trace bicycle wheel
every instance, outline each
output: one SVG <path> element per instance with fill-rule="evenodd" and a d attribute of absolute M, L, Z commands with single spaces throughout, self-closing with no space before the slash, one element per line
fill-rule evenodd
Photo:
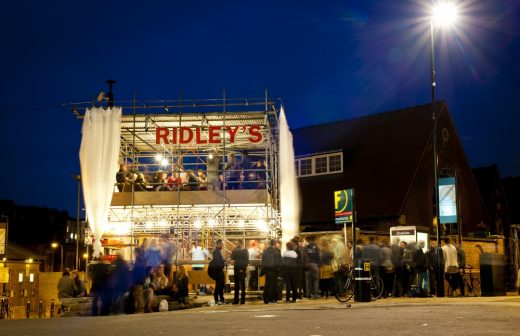
<path fill-rule="evenodd" d="M 371 284 L 372 297 L 376 299 L 379 299 L 382 295 L 384 288 L 383 280 L 378 276 L 374 276 L 376 277 L 372 277 L 372 286 Z"/>
<path fill-rule="evenodd" d="M 350 300 L 353 296 L 354 292 L 353 288 L 354 284 L 353 278 L 351 277 L 347 277 L 345 281 L 345 285 L 343 286 L 338 286 L 338 288 L 335 294 L 336 299 L 341 302 L 346 302 Z"/>

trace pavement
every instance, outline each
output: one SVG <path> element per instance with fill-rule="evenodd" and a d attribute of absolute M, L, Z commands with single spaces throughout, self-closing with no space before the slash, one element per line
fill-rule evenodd
<path fill-rule="evenodd" d="M 348 304 L 339 303 L 335 298 L 311 300 L 305 300 L 295 303 L 264 304 L 261 300 L 249 301 L 244 305 L 206 306 L 192 309 L 146 314 L 123 315 L 102 317 L 76 317 L 45 319 L 15 320 L 0 320 L 0 334 L 21 336 L 28 335 L 108 335 L 112 336 L 180 334 L 187 335 L 283 335 L 314 336 L 337 335 L 445 335 L 520 335 L 520 295 L 492 297 L 436 298 L 396 298 L 382 299 L 371 302 L 352 302 Z"/>

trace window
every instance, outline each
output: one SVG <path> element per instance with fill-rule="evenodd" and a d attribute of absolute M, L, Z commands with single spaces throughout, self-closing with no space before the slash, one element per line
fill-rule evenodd
<path fill-rule="evenodd" d="M 328 154 L 322 154 L 311 156 L 307 156 L 303 158 L 298 158 L 295 160 L 296 174 L 301 177 L 306 176 L 320 175 L 340 173 L 343 172 L 343 152 L 335 152 Z"/>
<path fill-rule="evenodd" d="M 23 272 L 19 272 L 19 275 L 18 280 L 20 283 L 24 281 L 24 274 Z"/>
<path fill-rule="evenodd" d="M 328 157 L 317 157 L 319 158 L 315 158 L 315 173 L 318 174 L 327 173 L 327 165 Z"/>
<path fill-rule="evenodd" d="M 34 281 L 34 273 L 30 273 L 29 278 L 29 282 L 33 283 Z"/>
<path fill-rule="evenodd" d="M 310 175 L 312 174 L 312 159 L 302 159 L 300 162 L 300 174 L 301 176 Z"/>
<path fill-rule="evenodd" d="M 337 172 L 342 171 L 342 164 L 341 155 L 333 155 L 329 156 L 329 171 L 332 172 Z"/>

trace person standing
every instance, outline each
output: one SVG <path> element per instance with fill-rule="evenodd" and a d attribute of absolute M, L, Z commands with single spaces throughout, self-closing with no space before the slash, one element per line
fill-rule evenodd
<path fill-rule="evenodd" d="M 403 250 L 399 243 L 399 239 L 395 239 L 391 247 L 392 255 L 391 260 L 395 270 L 394 275 L 394 283 L 392 291 L 392 297 L 399 297 L 403 295 L 402 272 L 402 258 Z"/>
<path fill-rule="evenodd" d="M 423 250 L 425 246 L 425 241 L 419 241 L 418 249 L 414 252 L 413 257 L 413 262 L 415 266 L 415 269 L 417 273 L 417 282 L 418 296 L 423 297 L 427 296 L 429 291 L 429 287 L 427 263 L 427 257 Z"/>
<path fill-rule="evenodd" d="M 213 263 L 215 278 L 216 285 L 214 293 L 214 298 L 215 304 L 220 305 L 224 305 L 225 303 L 224 297 L 225 275 L 224 273 L 225 261 L 222 255 L 223 242 L 221 239 L 217 239 L 215 248 L 213 252 Z"/>
<path fill-rule="evenodd" d="M 250 290 L 258 290 L 258 270 L 257 265 L 253 264 L 248 266 L 248 277 L 247 284 Z M 248 260 L 253 261 L 259 261 L 260 257 L 260 252 L 258 246 L 257 240 L 251 240 L 249 243 L 248 256 Z"/>
<path fill-rule="evenodd" d="M 315 243 L 315 240 L 313 236 L 309 236 L 307 239 L 308 244 L 305 246 L 304 251 L 308 265 L 308 268 L 305 273 L 306 277 L 306 294 L 307 298 L 311 299 L 315 299 L 320 297 L 319 292 L 319 277 L 320 273 L 319 269 L 320 263 L 320 251 L 318 247 Z"/>
<path fill-rule="evenodd" d="M 191 260 L 194 261 L 199 261 L 203 262 L 207 260 L 209 256 L 209 253 L 207 249 L 202 247 L 198 242 L 199 241 L 195 240 L 193 242 L 193 246 L 191 250 Z M 198 296 L 201 292 L 202 293 L 206 294 L 206 285 L 204 284 L 199 284 L 199 287 L 195 289 Z M 204 264 L 193 264 L 192 266 L 192 270 L 195 271 L 199 272 L 204 270 Z"/>
<path fill-rule="evenodd" d="M 444 269 L 444 260 L 443 253 L 442 249 L 438 246 L 437 241 L 434 240 L 430 242 L 430 248 L 427 254 L 427 263 L 429 275 L 430 294 L 439 297 L 444 297 L 444 283 L 443 279 Z M 439 266 L 439 257 L 440 259 L 440 269 Z"/>
<path fill-rule="evenodd" d="M 320 279 L 319 283 L 320 291 L 320 296 L 328 298 L 329 294 L 333 295 L 335 290 L 334 287 L 334 276 L 332 264 L 335 257 L 332 251 L 331 244 L 328 239 L 322 238 L 320 241 Z"/>
<path fill-rule="evenodd" d="M 143 313 L 145 304 L 144 303 L 144 294 L 143 290 L 146 277 L 146 261 L 144 255 L 144 250 L 139 247 L 134 249 L 135 258 L 132 273 L 133 290 L 135 313 Z"/>
<path fill-rule="evenodd" d="M 232 252 L 231 256 L 231 260 L 233 260 L 234 268 L 234 282 L 235 286 L 234 291 L 234 299 L 233 304 L 245 304 L 245 282 L 246 274 L 249 258 L 248 250 L 244 249 L 243 245 L 241 240 L 236 240 L 236 248 Z M 239 294 L 241 294 L 240 297 L 240 303 L 239 300 Z"/>
<path fill-rule="evenodd" d="M 208 190 L 216 191 L 220 190 L 220 170 L 221 160 L 218 154 L 217 150 L 213 150 L 208 154 L 207 163 L 207 167 L 206 171 L 207 175 L 207 186 Z"/>
<path fill-rule="evenodd" d="M 379 276 L 379 270 L 382 259 L 382 255 L 381 248 L 377 244 L 376 238 L 372 236 L 369 239 L 369 244 L 363 247 L 362 252 L 362 257 L 365 259 L 369 259 L 371 263 L 371 274 L 374 276 Z"/>
<path fill-rule="evenodd" d="M 412 272 L 413 263 L 412 256 L 412 252 L 408 245 L 405 241 L 400 241 L 400 245 L 402 253 L 401 256 L 401 281 L 403 296 L 408 297 L 410 296 L 411 285 L 410 280 L 410 276 Z"/>
<path fill-rule="evenodd" d="M 296 271 L 298 262 L 297 260 L 298 256 L 294 249 L 294 243 L 290 240 L 286 245 L 286 250 L 283 254 L 282 261 L 282 272 L 286 287 L 286 303 L 291 302 L 296 302 L 297 297 L 296 278 Z M 292 301 L 289 299 L 292 298 Z"/>
<path fill-rule="evenodd" d="M 92 306 L 92 316 L 98 316 L 98 304 L 100 304 L 101 308 L 99 312 L 100 315 L 105 316 L 109 315 L 110 312 L 111 298 L 109 287 L 109 281 L 110 269 L 109 265 L 106 261 L 103 260 L 99 261 L 92 261 L 90 269 L 91 287 L 91 291 L 93 295 Z"/>
<path fill-rule="evenodd" d="M 227 157 L 227 161 L 224 167 L 224 180 L 226 189 L 231 190 L 240 189 L 240 184 L 241 168 L 239 163 L 234 153 L 230 153 Z"/>
<path fill-rule="evenodd" d="M 457 254 L 457 259 L 459 270 L 458 274 L 456 275 L 461 296 L 465 296 L 464 275 L 466 264 L 466 258 L 465 253 L 461 246 L 461 244 L 457 243 L 456 242 L 455 248 L 456 246 Z"/>
<path fill-rule="evenodd" d="M 301 300 L 305 294 L 305 270 L 304 270 L 306 262 L 305 261 L 305 255 L 304 250 L 300 243 L 300 239 L 297 235 L 291 240 L 294 245 L 294 250 L 297 255 L 297 260 L 295 272 L 295 278 L 296 286 L 297 298 Z"/>
<path fill-rule="evenodd" d="M 383 297 L 386 298 L 393 293 L 392 292 L 394 282 L 395 270 L 394 266 L 392 262 L 392 251 L 387 242 L 386 241 L 382 243 L 381 252 L 382 256 L 381 267 L 381 276 L 383 281 L 384 287 Z"/>
<path fill-rule="evenodd" d="M 459 267 L 457 259 L 457 251 L 455 247 L 451 244 L 451 239 L 447 237 L 444 240 L 444 245 L 442 248 L 444 259 L 445 264 L 444 265 L 445 278 L 448 282 L 451 287 L 452 291 L 452 296 L 460 296 L 460 292 L 458 288 L 458 282 L 457 275 L 459 272 Z"/>
<path fill-rule="evenodd" d="M 278 278 L 279 270 L 281 266 L 281 255 L 280 251 L 275 246 L 276 242 L 274 239 L 270 239 L 268 245 L 269 245 L 267 249 L 265 249 L 262 255 L 262 273 L 265 274 L 265 284 L 263 294 L 263 299 L 265 304 L 277 302 L 277 291 L 276 293 Z"/>

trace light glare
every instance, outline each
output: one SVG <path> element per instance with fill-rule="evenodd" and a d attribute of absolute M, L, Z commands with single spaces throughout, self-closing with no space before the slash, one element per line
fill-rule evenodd
<path fill-rule="evenodd" d="M 453 3 L 443 2 L 436 6 L 433 10 L 432 20 L 435 25 L 444 26 L 448 26 L 452 24 L 456 21 L 457 17 L 457 8 Z"/>

